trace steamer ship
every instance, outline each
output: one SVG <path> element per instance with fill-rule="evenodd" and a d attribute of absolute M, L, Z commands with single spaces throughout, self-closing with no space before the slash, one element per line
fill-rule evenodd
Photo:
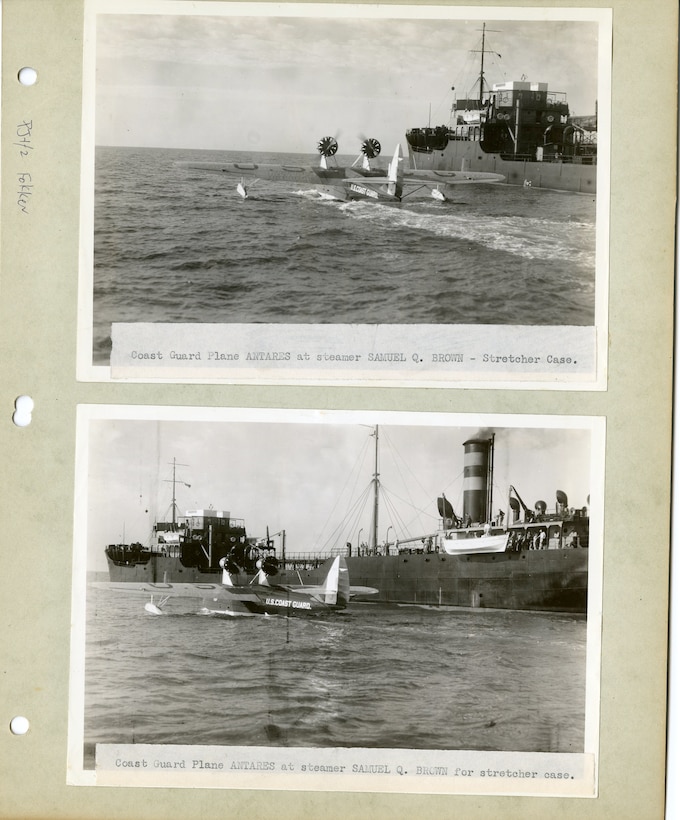
<path fill-rule="evenodd" d="M 566 93 L 550 90 L 547 84 L 523 79 L 488 86 L 485 75 L 485 56 L 490 53 L 486 45 L 486 24 L 482 30 L 480 71 L 476 83 L 478 91 L 453 100 L 449 125 L 417 127 L 406 131 L 410 165 L 412 169 L 444 171 L 482 171 L 503 174 L 506 183 L 527 186 L 588 193 L 596 193 L 597 159 L 597 116 L 571 117 Z"/>
<path fill-rule="evenodd" d="M 514 486 L 509 487 L 506 510 L 492 515 L 495 436 L 468 439 L 464 444 L 463 510 L 459 517 L 444 494 L 436 500 L 440 523 L 437 530 L 417 537 L 378 543 L 378 504 L 380 477 L 378 470 L 379 429 L 375 427 L 374 505 L 372 531 L 367 543 L 347 543 L 340 553 L 345 556 L 352 584 L 379 589 L 367 602 L 373 603 L 585 613 L 587 605 L 589 537 L 589 508 L 570 508 L 566 494 L 557 490 L 553 509 L 540 499 L 530 509 Z M 320 583 L 319 566 L 337 551 L 319 555 L 286 555 L 285 532 L 276 533 L 280 546 L 277 554 L 273 537 L 253 538 L 247 535 L 244 521 L 223 510 L 199 509 L 176 515 L 175 468 L 173 464 L 172 520 L 155 524 L 151 545 L 113 543 L 105 548 L 111 581 L 190 582 L 215 582 L 221 572 L 220 561 L 223 557 L 240 584 L 250 582 L 260 566 L 283 584 Z"/>

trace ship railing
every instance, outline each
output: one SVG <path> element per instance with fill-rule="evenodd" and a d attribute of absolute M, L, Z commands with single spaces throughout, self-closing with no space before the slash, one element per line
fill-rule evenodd
<path fill-rule="evenodd" d="M 549 91 L 547 93 L 547 97 L 546 101 L 548 107 L 553 106 L 563 105 L 567 104 L 567 97 L 566 92 L 558 92 Z"/>
<path fill-rule="evenodd" d="M 181 557 L 181 546 L 174 544 L 156 544 L 158 545 L 153 545 L 149 551 L 153 554 L 176 558 Z"/>
<path fill-rule="evenodd" d="M 563 164 L 596 164 L 597 160 L 597 153 L 568 153 L 552 154 L 545 156 L 542 163 L 546 165 L 558 163 Z M 533 153 L 520 154 L 522 153 L 511 154 L 507 153 L 500 153 L 501 160 L 517 162 L 532 162 L 536 161 L 536 155 Z"/>
<path fill-rule="evenodd" d="M 306 553 L 290 554 L 287 553 L 285 557 L 279 559 L 280 566 L 285 569 L 300 570 L 309 570 L 317 568 L 333 556 L 329 554 L 304 554 Z"/>

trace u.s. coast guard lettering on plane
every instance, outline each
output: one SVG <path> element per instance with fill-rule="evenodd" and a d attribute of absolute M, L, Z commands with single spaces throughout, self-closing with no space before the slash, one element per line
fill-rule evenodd
<path fill-rule="evenodd" d="M 335 611 L 344 609 L 353 595 L 369 595 L 378 593 L 376 588 L 350 586 L 349 575 L 345 559 L 340 556 L 328 560 L 324 566 L 326 573 L 323 581 L 317 585 L 292 586 L 272 584 L 263 566 L 251 584 L 236 586 L 228 569 L 226 558 L 221 560 L 222 580 L 220 584 L 196 583 L 98 582 L 94 587 L 126 593 L 150 595 L 151 599 L 144 607 L 148 613 L 157 615 L 164 614 L 169 601 L 173 598 L 185 598 L 198 599 L 202 604 L 198 613 L 219 616 L 245 616 L 283 614 L 316 614 Z"/>
<path fill-rule="evenodd" d="M 439 201 L 445 201 L 448 186 L 468 183 L 491 183 L 503 181 L 504 177 L 499 174 L 484 172 L 416 170 L 402 168 L 403 159 L 400 144 L 396 148 L 386 170 L 373 164 L 382 149 L 377 139 L 365 139 L 361 146 L 361 153 L 350 167 L 340 166 L 334 158 L 339 147 L 335 137 L 324 137 L 318 142 L 317 149 L 321 156 L 320 164 L 316 166 L 280 165 L 249 162 L 184 162 L 178 163 L 189 170 L 213 172 L 240 178 L 235 190 L 245 199 L 248 195 L 249 189 L 260 180 L 279 182 L 293 182 L 297 186 L 313 188 L 342 200 L 361 199 L 376 201 L 401 202 L 408 197 L 426 194 Z"/>
<path fill-rule="evenodd" d="M 290 607 L 294 609 L 307 609 L 311 610 L 311 601 L 303 601 L 286 599 L 276 598 L 266 598 L 264 603 L 268 606 L 277 607 Z"/>

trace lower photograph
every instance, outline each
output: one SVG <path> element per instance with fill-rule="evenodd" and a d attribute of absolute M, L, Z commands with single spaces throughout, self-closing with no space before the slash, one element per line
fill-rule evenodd
<path fill-rule="evenodd" d="M 600 417 L 80 405 L 77 424 L 68 778 L 72 785 L 137 786 L 596 797 L 597 789 L 605 452 L 605 421 Z"/>

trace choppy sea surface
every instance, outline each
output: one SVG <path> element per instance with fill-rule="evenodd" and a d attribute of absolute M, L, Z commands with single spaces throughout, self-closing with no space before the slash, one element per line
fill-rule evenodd
<path fill-rule="evenodd" d="M 312 155 L 99 147 L 96 152 L 93 320 L 93 364 L 109 363 L 111 322 L 310 323 L 439 323 L 450 324 L 593 325 L 595 296 L 595 196 L 505 185 L 460 185 L 445 204 L 424 197 L 395 205 L 363 201 L 341 202 L 314 190 L 300 190 L 295 184 L 258 182 L 244 201 L 237 195 L 234 180 L 180 166 L 183 161 L 253 160 L 262 163 L 317 164 Z"/>
<path fill-rule="evenodd" d="M 315 617 L 219 618 L 196 614 L 187 606 L 161 617 L 146 614 L 141 597 L 118 595 L 105 589 L 89 589 L 85 675 L 85 768 L 93 767 L 95 743 L 123 743 L 303 747 L 342 747 L 559 752 L 584 752 L 586 620 L 583 616 L 505 611 L 434 609 L 412 606 L 351 605 L 345 612 Z"/>

